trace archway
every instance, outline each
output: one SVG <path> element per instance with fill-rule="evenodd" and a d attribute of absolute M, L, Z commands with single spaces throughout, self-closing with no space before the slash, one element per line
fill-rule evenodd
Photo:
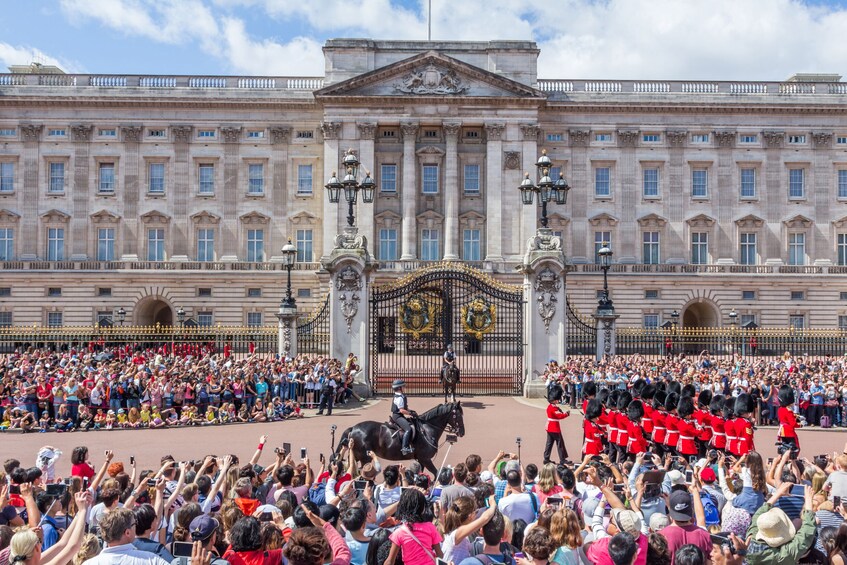
<path fill-rule="evenodd" d="M 689 329 L 693 328 L 714 327 L 720 326 L 720 318 L 718 310 L 716 306 L 710 302 L 706 301 L 698 301 L 688 305 L 683 312 L 682 317 L 682 327 Z"/>
<path fill-rule="evenodd" d="M 174 313 L 170 305 L 165 301 L 151 297 L 148 298 L 139 302 L 135 309 L 134 321 L 136 325 L 143 326 L 153 326 L 157 324 L 164 326 L 173 326 Z"/>

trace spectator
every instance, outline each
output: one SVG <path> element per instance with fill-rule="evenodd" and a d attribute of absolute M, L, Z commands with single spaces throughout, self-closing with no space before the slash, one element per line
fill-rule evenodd
<path fill-rule="evenodd" d="M 812 508 L 812 492 L 810 487 L 805 487 L 805 501 L 801 526 L 798 531 L 785 513 L 774 506 L 780 497 L 787 495 L 790 491 L 792 483 L 783 483 L 756 513 L 746 536 L 753 541 L 748 549 L 747 560 L 748 565 L 772 565 L 794 563 L 811 548 L 815 534 L 815 518 Z"/>
<path fill-rule="evenodd" d="M 613 565 L 633 565 L 636 561 L 639 548 L 632 535 L 625 532 L 621 532 L 613 536 L 610 540 L 608 546 L 608 555 Z"/>

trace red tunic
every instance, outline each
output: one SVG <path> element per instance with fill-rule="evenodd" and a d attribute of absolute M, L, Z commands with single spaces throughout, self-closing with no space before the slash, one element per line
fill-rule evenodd
<path fill-rule="evenodd" d="M 584 430 L 584 437 L 583 456 L 588 455 L 599 455 L 602 451 L 601 431 L 598 425 L 588 420 L 584 420 L 583 426 Z"/>
<path fill-rule="evenodd" d="M 796 432 L 797 420 L 796 414 L 790 409 L 786 407 L 780 407 L 778 410 L 778 418 L 780 426 L 778 436 L 780 438 L 793 438 L 799 449 L 799 439 Z"/>
<path fill-rule="evenodd" d="M 619 412 L 617 416 L 618 438 L 617 444 L 625 448 L 628 443 L 628 431 L 630 422 L 629 418 L 622 413 Z"/>
<path fill-rule="evenodd" d="M 667 414 L 661 410 L 655 409 L 653 413 L 653 428 L 652 439 L 655 444 L 664 444 L 664 440 L 666 435 L 666 430 L 665 426 L 666 422 Z"/>
<path fill-rule="evenodd" d="M 737 456 L 738 454 L 738 441 L 737 439 L 735 419 L 731 419 L 725 420 L 726 446 L 726 450 L 730 453 Z"/>
<path fill-rule="evenodd" d="M 644 415 L 641 421 L 641 426 L 643 430 L 645 435 L 649 437 L 652 433 L 654 427 L 653 416 L 655 412 L 654 408 L 646 403 L 643 404 L 644 410 Z"/>
<path fill-rule="evenodd" d="M 633 454 L 643 453 L 647 451 L 647 442 L 644 436 L 644 432 L 642 427 L 639 422 L 634 422 L 630 420 L 628 424 L 627 436 L 628 434 L 627 452 Z"/>
<path fill-rule="evenodd" d="M 697 455 L 698 449 L 695 440 L 698 434 L 698 429 L 692 420 L 678 418 L 676 424 L 678 432 L 678 441 L 676 447 L 679 453 L 686 456 L 691 455 Z"/>
<path fill-rule="evenodd" d="M 742 418 L 738 418 L 736 421 L 736 432 L 739 436 L 738 443 L 738 455 L 742 456 L 747 454 L 751 451 L 755 451 L 753 425 L 749 420 Z"/>
<path fill-rule="evenodd" d="M 697 439 L 708 443 L 712 436 L 712 430 L 710 424 L 711 420 L 711 416 L 709 412 L 704 410 L 697 410 L 694 414 L 694 419 L 697 425 L 700 430 L 698 434 Z"/>
<path fill-rule="evenodd" d="M 587 407 L 588 404 L 590 399 L 587 398 L 583 400 L 582 407 L 582 413 L 585 414 Z"/>
<path fill-rule="evenodd" d="M 717 449 L 726 449 L 726 444 L 725 421 L 721 416 L 712 415 L 710 421 L 712 432 L 712 437 L 710 443 L 711 446 Z"/>
<path fill-rule="evenodd" d="M 558 405 L 554 404 L 549 404 L 546 411 L 547 413 L 547 422 L 546 431 L 553 433 L 561 433 L 560 423 L 559 421 L 568 417 L 568 413 L 562 412 Z"/>
<path fill-rule="evenodd" d="M 613 444 L 618 444 L 618 437 L 620 431 L 618 425 L 618 412 L 615 410 L 610 410 L 607 414 L 607 433 L 608 441 Z"/>
<path fill-rule="evenodd" d="M 678 416 L 671 414 L 667 414 L 665 421 L 666 432 L 664 444 L 672 448 L 676 448 L 679 436 L 677 429 L 677 424 L 679 420 Z"/>

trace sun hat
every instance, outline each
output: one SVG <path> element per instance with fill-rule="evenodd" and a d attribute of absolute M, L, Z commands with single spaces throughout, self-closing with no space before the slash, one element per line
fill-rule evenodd
<path fill-rule="evenodd" d="M 761 541 L 774 548 L 784 545 L 793 539 L 796 533 L 795 526 L 784 511 L 779 508 L 773 507 L 759 516 L 756 522 L 758 529 L 756 540 Z"/>
<path fill-rule="evenodd" d="M 632 510 L 622 509 L 614 509 L 612 512 L 612 517 L 616 525 L 620 530 L 629 534 L 638 539 L 642 529 L 642 522 L 641 515 Z"/>
<path fill-rule="evenodd" d="M 372 463 L 366 463 L 361 469 L 360 474 L 363 479 L 368 480 L 373 480 L 377 477 L 378 473 L 374 464 Z"/>
<path fill-rule="evenodd" d="M 685 485 L 685 478 L 683 474 L 678 470 L 674 469 L 667 472 L 667 476 L 672 486 Z"/>
<path fill-rule="evenodd" d="M 670 525 L 670 523 L 667 515 L 660 512 L 655 512 L 650 516 L 649 523 L 649 529 L 654 532 L 659 532 L 664 528 Z"/>

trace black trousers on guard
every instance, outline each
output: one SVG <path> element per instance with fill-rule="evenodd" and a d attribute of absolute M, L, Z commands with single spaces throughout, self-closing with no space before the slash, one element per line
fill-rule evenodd
<path fill-rule="evenodd" d="M 546 464 L 550 462 L 550 456 L 554 442 L 557 446 L 557 451 L 559 458 L 559 463 L 562 463 L 568 459 L 568 455 L 561 432 L 550 432 L 546 432 L 547 436 L 545 448 L 543 454 L 543 463 Z"/>

